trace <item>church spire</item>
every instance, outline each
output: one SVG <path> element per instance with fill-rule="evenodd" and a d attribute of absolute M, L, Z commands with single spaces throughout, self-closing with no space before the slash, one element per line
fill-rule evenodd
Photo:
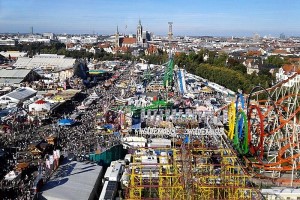
<path fill-rule="evenodd" d="M 137 35 L 136 33 L 137 40 L 137 44 L 143 44 L 143 39 L 142 32 L 143 34 L 143 29 L 140 18 L 139 20 L 139 23 L 137 27 Z"/>

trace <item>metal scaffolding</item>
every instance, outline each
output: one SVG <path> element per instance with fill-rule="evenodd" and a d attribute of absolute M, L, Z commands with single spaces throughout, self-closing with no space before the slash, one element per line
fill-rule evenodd
<path fill-rule="evenodd" d="M 180 147 L 173 146 L 169 148 L 151 147 L 136 148 L 133 157 L 132 163 L 129 164 L 128 168 L 130 172 L 130 179 L 126 194 L 126 199 L 176 199 L 180 200 L 199 199 L 203 200 L 214 199 L 230 199 L 234 200 L 241 199 L 261 199 L 260 194 L 247 183 L 250 177 L 244 169 L 235 153 L 227 141 L 227 138 L 223 131 L 217 130 L 214 135 L 214 131 L 205 131 L 200 129 L 197 131 L 188 130 L 185 132 L 189 137 L 189 142 L 183 142 Z M 153 131 L 147 129 L 151 135 L 153 138 Z M 142 130 L 143 135 L 147 135 L 147 131 Z M 150 157 L 153 161 L 145 162 Z M 194 135 L 190 133 L 198 133 Z"/>

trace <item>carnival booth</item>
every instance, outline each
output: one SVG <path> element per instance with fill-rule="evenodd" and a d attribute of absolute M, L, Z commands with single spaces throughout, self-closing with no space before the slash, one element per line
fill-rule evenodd
<path fill-rule="evenodd" d="M 29 112 L 39 112 L 44 111 L 49 112 L 51 108 L 51 104 L 50 103 L 43 100 L 38 100 L 33 103 L 29 105 Z"/>

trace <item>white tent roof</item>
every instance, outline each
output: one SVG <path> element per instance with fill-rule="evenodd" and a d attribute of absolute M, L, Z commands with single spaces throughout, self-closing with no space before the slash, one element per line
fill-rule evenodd
<path fill-rule="evenodd" d="M 46 111 L 50 111 L 51 107 L 51 104 L 48 102 L 46 102 L 42 100 L 39 100 L 29 105 L 29 109 L 30 113 L 32 111 L 41 111 L 45 110 Z"/>
<path fill-rule="evenodd" d="M 19 88 L 7 94 L 2 96 L 3 97 L 9 97 L 11 99 L 15 99 L 17 101 L 23 101 L 33 96 L 37 93 L 37 91 L 29 87 L 21 87 L 23 88 Z"/>

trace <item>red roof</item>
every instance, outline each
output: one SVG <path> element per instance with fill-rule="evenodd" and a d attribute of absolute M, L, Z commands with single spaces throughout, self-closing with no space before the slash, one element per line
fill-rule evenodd
<path fill-rule="evenodd" d="M 108 43 L 100 43 L 96 46 L 98 46 L 98 48 L 109 48 L 110 46 L 110 44 Z"/>
<path fill-rule="evenodd" d="M 248 54 L 250 56 L 261 56 L 262 55 L 261 51 L 248 51 L 247 55 Z"/>
<path fill-rule="evenodd" d="M 125 37 L 123 40 L 123 44 L 132 44 L 136 43 L 136 38 L 129 38 Z"/>
<path fill-rule="evenodd" d="M 73 48 L 75 45 L 73 43 L 70 43 L 66 44 L 67 48 Z"/>
<path fill-rule="evenodd" d="M 282 49 L 276 49 L 272 51 L 274 52 L 272 53 L 281 54 L 287 54 L 287 51 Z"/>
<path fill-rule="evenodd" d="M 47 103 L 43 100 L 38 100 L 34 103 L 39 104 L 44 104 Z"/>
<path fill-rule="evenodd" d="M 295 72 L 299 74 L 300 74 L 300 66 L 297 64 L 284 64 L 286 65 L 282 65 L 284 66 L 282 67 L 285 72 L 287 73 L 291 72 Z"/>
<path fill-rule="evenodd" d="M 289 58 L 289 61 L 292 62 L 300 62 L 300 58 L 296 57 L 298 58 Z"/>
<path fill-rule="evenodd" d="M 157 47 L 156 47 L 153 45 L 152 45 L 147 49 L 149 54 L 153 54 L 157 52 Z"/>

